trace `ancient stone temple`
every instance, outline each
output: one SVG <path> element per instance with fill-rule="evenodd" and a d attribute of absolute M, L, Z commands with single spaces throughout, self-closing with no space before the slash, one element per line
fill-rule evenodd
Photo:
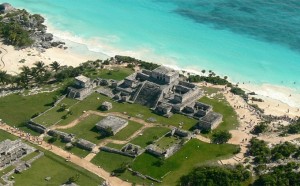
<path fill-rule="evenodd" d="M 20 140 L 18 140 L 12 141 L 8 139 L 6 140 L 1 142 L 0 145 L 0 170 L 2 170 L 3 169 L 22 158 L 23 157 L 35 151 L 35 148 L 32 147 L 24 143 Z"/>
<path fill-rule="evenodd" d="M 114 116 L 107 116 L 107 117 L 101 120 L 96 124 L 96 128 L 101 132 L 105 132 L 107 129 L 111 129 L 111 130 L 113 134 L 114 135 L 120 131 L 121 130 L 128 125 L 128 121 L 124 119 Z"/>
<path fill-rule="evenodd" d="M 90 78 L 86 77 L 82 75 L 75 77 L 75 83 L 72 87 L 68 87 L 68 96 L 69 98 L 73 98 L 77 99 L 82 100 L 86 97 L 91 94 L 94 87 L 94 85 Z"/>

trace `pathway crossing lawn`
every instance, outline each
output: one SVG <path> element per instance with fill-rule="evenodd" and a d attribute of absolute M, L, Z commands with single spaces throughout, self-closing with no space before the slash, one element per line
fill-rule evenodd
<path fill-rule="evenodd" d="M 97 122 L 104 118 L 102 116 L 94 115 L 92 114 L 84 119 L 84 120 L 80 122 L 75 126 L 71 128 L 62 130 L 61 131 L 73 134 L 77 135 L 76 136 L 76 138 L 82 138 L 92 142 L 96 144 L 98 144 L 103 137 L 101 135 L 95 126 Z M 136 131 L 142 127 L 142 125 L 141 124 L 129 121 L 129 124 L 115 135 L 115 136 L 110 137 L 110 138 L 118 140 L 125 140 L 129 137 Z"/>
<path fill-rule="evenodd" d="M 223 122 L 213 131 L 226 130 L 231 130 L 236 128 L 239 124 L 238 117 L 235 111 L 229 104 L 225 99 L 223 95 L 217 95 L 219 96 L 215 96 L 215 98 L 211 99 L 207 97 L 204 97 L 199 100 L 202 102 L 213 106 L 213 110 L 223 115 Z M 211 132 L 209 136 L 212 134 Z"/>
<path fill-rule="evenodd" d="M 155 140 L 166 134 L 170 129 L 162 127 L 151 127 L 153 128 L 148 128 L 143 131 L 142 135 L 135 138 L 130 142 L 132 143 L 141 146 L 143 148 L 150 144 L 151 143 Z"/>
<path fill-rule="evenodd" d="M 218 144 L 210 144 L 202 142 L 196 139 L 192 139 L 186 144 L 176 153 L 164 161 L 164 164 L 159 167 L 155 164 L 159 159 L 147 153 L 142 154 L 136 158 L 131 167 L 135 170 L 158 179 L 162 179 L 163 176 L 167 174 L 167 175 L 163 180 L 163 185 L 176 185 L 176 181 L 183 175 L 189 172 L 194 167 L 200 164 L 207 163 L 210 161 L 215 161 L 232 155 L 237 150 L 237 146 L 226 144 L 216 145 Z"/>
<path fill-rule="evenodd" d="M 42 112 L 52 107 L 51 103 L 53 102 L 53 97 L 59 93 L 55 92 L 52 92 L 50 93 L 45 93 L 29 96 L 23 96 L 16 94 L 11 95 L 0 98 L 0 118 L 9 125 L 14 126 L 19 126 L 17 127 L 23 126 L 25 122 L 29 120 L 34 114 Z"/>
<path fill-rule="evenodd" d="M 126 144 L 117 144 L 113 143 L 109 143 L 105 146 L 112 148 L 116 148 L 115 149 L 121 150 L 121 148 Z"/>
<path fill-rule="evenodd" d="M 7 139 L 14 140 L 16 140 L 18 138 L 14 136 L 5 131 L 1 130 L 0 131 L 0 142 L 1 142 Z"/>
<path fill-rule="evenodd" d="M 91 160 L 92 163 L 99 166 L 109 172 L 113 172 L 112 171 L 121 167 L 122 163 L 128 163 L 130 164 L 133 160 L 133 158 L 112 153 L 101 151 Z M 127 172 L 121 174 L 119 177 L 124 180 L 128 180 L 133 183 L 137 183 L 142 185 L 144 183 L 148 183 L 147 185 L 153 181 L 151 181 L 142 179 L 136 176 L 133 176 L 129 171 L 125 171 Z"/>
<path fill-rule="evenodd" d="M 95 175 L 78 166 L 71 163 L 72 162 L 67 162 L 63 159 L 49 152 L 45 152 L 44 156 L 32 163 L 32 167 L 21 174 L 14 174 L 15 180 L 16 181 L 15 185 L 18 186 L 46 185 L 61 185 L 67 181 L 71 177 L 79 173 L 79 179 L 77 183 L 79 185 L 87 185 L 96 186 L 102 183 L 102 179 Z M 46 177 L 51 177 L 50 181 L 45 180 Z"/>
<path fill-rule="evenodd" d="M 105 112 L 118 112 L 122 113 L 125 112 L 130 116 L 134 117 L 141 116 L 140 118 L 146 121 L 150 118 L 154 118 L 156 119 L 156 123 L 160 123 L 165 125 L 169 125 L 177 127 L 179 126 L 179 123 L 183 123 L 182 127 L 184 128 L 182 129 L 188 130 L 194 126 L 198 121 L 195 119 L 190 118 L 179 114 L 175 114 L 169 118 L 164 117 L 156 114 L 151 110 L 147 107 L 139 104 L 124 103 L 120 103 L 114 102 L 108 97 L 101 95 L 97 95 L 100 99 L 100 103 L 101 105 L 104 101 L 108 101 L 113 104 L 113 108 L 110 110 Z"/>
<path fill-rule="evenodd" d="M 63 142 L 58 139 L 56 141 L 52 143 L 52 144 L 65 150 L 66 151 L 67 151 L 79 157 L 83 158 L 87 156 L 90 152 L 88 151 L 75 146 L 73 148 L 69 149 L 65 148 L 66 144 L 66 143 Z M 50 141 L 48 140 L 52 138 L 51 137 L 49 138 L 44 139 L 48 142 Z"/>
<path fill-rule="evenodd" d="M 96 123 L 100 121 L 100 120 L 104 118 L 101 116 L 95 115 L 91 114 L 93 115 L 90 115 L 80 122 L 75 126 L 71 128 L 67 129 L 61 129 L 60 131 L 66 132 L 71 134 L 75 134 L 76 138 L 82 138 L 97 144 L 98 143 L 99 143 L 101 138 L 99 133 L 95 127 Z"/>
<path fill-rule="evenodd" d="M 79 101 L 75 99 L 65 98 L 56 106 L 42 115 L 34 119 L 34 122 L 38 123 L 47 127 L 52 125 L 56 123 L 61 120 L 62 120 L 62 117 L 68 113 L 67 110 L 62 111 L 60 106 L 63 104 L 66 104 L 70 111 L 72 107 L 72 106 L 78 102 Z"/>

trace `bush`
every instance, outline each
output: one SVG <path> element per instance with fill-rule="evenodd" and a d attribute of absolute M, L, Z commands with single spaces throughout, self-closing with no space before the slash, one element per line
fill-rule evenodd
<path fill-rule="evenodd" d="M 230 140 L 232 136 L 228 131 L 218 131 L 214 133 L 213 132 L 212 138 L 212 142 L 218 144 L 222 144 L 228 142 L 229 138 Z"/>
<path fill-rule="evenodd" d="M 253 128 L 251 132 L 253 134 L 257 135 L 261 133 L 263 133 L 267 131 L 269 127 L 268 127 L 267 123 L 263 122 L 261 123 L 260 123 Z"/>

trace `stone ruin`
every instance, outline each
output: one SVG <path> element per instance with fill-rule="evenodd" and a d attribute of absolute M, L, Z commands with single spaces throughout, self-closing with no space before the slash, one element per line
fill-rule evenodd
<path fill-rule="evenodd" d="M 68 87 L 68 92 L 67 97 L 76 99 L 81 100 L 82 100 L 92 93 L 93 89 L 96 85 L 91 81 L 91 79 L 82 75 L 75 77 L 75 83 L 72 87 Z"/>
<path fill-rule="evenodd" d="M 202 130 L 212 130 L 216 128 L 222 121 L 223 116 L 221 114 L 214 112 L 209 112 L 209 113 L 204 116 L 205 117 L 200 118 L 199 123 L 197 125 L 198 128 Z"/>
<path fill-rule="evenodd" d="M 77 140 L 76 145 L 80 148 L 90 151 L 92 151 L 96 146 L 97 145 L 89 141 L 82 139 L 78 139 L 78 142 Z"/>
<path fill-rule="evenodd" d="M 36 149 L 24 143 L 20 140 L 18 140 L 12 141 L 8 139 L 3 141 L 0 144 L 0 170 L 2 170 L 7 167 L 18 161 L 25 156 L 35 151 Z"/>
<path fill-rule="evenodd" d="M 106 132 L 106 130 L 110 128 L 113 134 L 114 135 L 124 128 L 128 125 L 128 121 L 124 119 L 114 116 L 108 116 L 98 122 L 96 125 L 96 128 L 101 132 Z"/>
<path fill-rule="evenodd" d="M 183 145 L 189 141 L 192 137 L 192 134 L 189 132 L 181 129 L 175 128 L 162 137 L 154 142 L 154 143 L 147 146 L 146 149 L 147 152 L 155 156 L 166 158 L 170 157 L 171 156 L 181 149 Z M 164 137 L 169 136 L 167 135 L 174 136 L 175 136 L 184 141 L 182 144 L 182 142 L 178 142 L 165 149 L 160 148 L 156 143 Z"/>
<path fill-rule="evenodd" d="M 49 135 L 54 137 L 55 136 L 59 137 L 62 141 L 62 142 L 66 143 L 75 142 L 76 138 L 75 140 L 75 136 L 74 134 L 70 134 L 56 130 L 50 130 L 46 133 Z"/>
<path fill-rule="evenodd" d="M 145 152 L 145 149 L 144 149 L 139 146 L 134 144 L 129 143 L 127 144 L 121 148 L 121 150 L 105 146 L 101 147 L 100 148 L 101 151 L 103 151 L 111 153 L 119 154 L 121 155 L 130 157 L 135 158 L 140 155 L 144 152 Z"/>
<path fill-rule="evenodd" d="M 111 110 L 113 108 L 112 103 L 105 101 L 105 103 L 104 101 L 100 107 L 101 110 L 106 111 Z"/>
<path fill-rule="evenodd" d="M 145 70 L 132 74 L 124 79 L 123 81 L 120 81 L 114 91 L 115 93 L 114 99 L 123 102 L 138 103 L 149 107 L 158 114 L 168 117 L 171 117 L 173 113 L 180 113 L 200 120 L 199 125 L 205 122 L 205 126 L 213 126 L 210 128 L 214 128 L 222 121 L 222 117 L 218 114 L 212 111 L 213 110 L 212 106 L 197 101 L 204 95 L 202 90 L 197 86 L 188 82 L 180 80 L 178 71 L 162 66 L 161 66 L 152 71 Z M 217 117 L 210 117 L 212 116 L 219 116 Z"/>

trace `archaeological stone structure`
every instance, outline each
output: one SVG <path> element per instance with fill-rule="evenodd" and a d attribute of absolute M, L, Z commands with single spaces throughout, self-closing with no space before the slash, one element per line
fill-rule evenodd
<path fill-rule="evenodd" d="M 204 116 L 205 117 L 200 118 L 198 125 L 198 128 L 202 130 L 212 130 L 216 128 L 222 121 L 223 116 L 221 114 L 214 112 L 209 112 L 209 113 Z"/>
<path fill-rule="evenodd" d="M 23 157 L 35 151 L 36 149 L 24 143 L 20 140 L 18 140 L 12 141 L 8 139 L 3 141 L 0 144 L 0 170 L 1 170 L 9 166 L 13 163 L 18 161 L 19 160 Z"/>
<path fill-rule="evenodd" d="M 164 66 L 160 66 L 152 71 L 147 70 L 143 70 L 130 75 L 123 80 L 119 82 L 114 92 L 115 94 L 114 99 L 118 101 L 125 102 L 138 103 L 149 107 L 158 114 L 168 117 L 171 117 L 173 113 L 180 113 L 200 120 L 199 125 L 197 125 L 200 129 L 210 125 L 213 130 L 222 120 L 222 117 L 218 114 L 214 112 L 212 106 L 202 103 L 198 101 L 204 94 L 202 90 L 197 86 L 191 83 L 181 80 L 179 76 L 179 72 Z M 219 116 L 217 117 L 210 117 L 212 116 Z"/>
<path fill-rule="evenodd" d="M 83 100 L 86 97 L 91 94 L 95 85 L 94 84 L 90 79 L 91 78 L 86 77 L 82 75 L 75 77 L 75 83 L 72 87 L 68 87 L 68 95 L 66 95 L 70 98 L 74 98 L 79 100 Z"/>
<path fill-rule="evenodd" d="M 76 145 L 80 148 L 90 151 L 94 150 L 92 149 L 97 145 L 93 143 L 84 139 L 78 139 L 78 142 L 77 140 Z"/>
<path fill-rule="evenodd" d="M 112 103 L 105 101 L 105 103 L 104 101 L 100 107 L 101 110 L 106 111 L 111 110 L 113 108 Z"/>
<path fill-rule="evenodd" d="M 101 132 L 106 132 L 107 129 L 111 129 L 111 130 L 113 134 L 114 135 L 120 131 L 121 130 L 128 125 L 128 121 L 124 119 L 114 116 L 108 116 L 98 122 L 96 125 L 96 128 Z"/>

